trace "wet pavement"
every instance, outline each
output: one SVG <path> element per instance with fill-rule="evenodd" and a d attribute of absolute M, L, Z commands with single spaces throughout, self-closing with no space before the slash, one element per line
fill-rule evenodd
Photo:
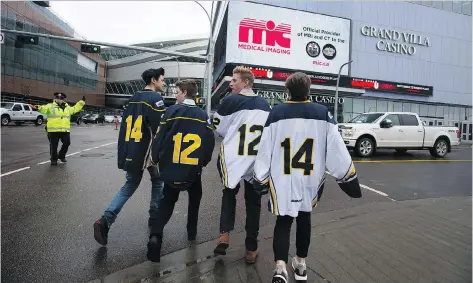
<path fill-rule="evenodd" d="M 308 282 L 437 282 L 471 282 L 472 260 L 472 249 L 471 197 L 454 197 L 371 204 L 313 215 L 311 245 L 306 259 Z M 138 265 L 95 280 L 88 283 L 147 283 L 182 282 L 271 282 L 274 266 L 272 247 L 273 226 L 269 225 L 261 228 L 259 245 L 260 255 L 253 266 L 245 263 L 244 232 L 231 237 L 231 245 L 226 256 L 214 256 L 212 252 L 214 243 L 205 243 L 164 256 L 159 263 L 146 262 Z M 295 254 L 295 225 L 293 225 L 291 236 L 290 260 Z M 295 282 L 292 268 L 288 265 L 289 282 Z"/>
<path fill-rule="evenodd" d="M 124 181 L 124 173 L 116 168 L 116 141 L 118 134 L 112 125 L 98 126 L 74 126 L 71 136 L 72 142 L 69 152 L 68 163 L 53 168 L 48 164 L 49 150 L 43 127 L 26 126 L 2 128 L 2 174 L 23 168 L 28 168 L 1 178 L 2 186 L 2 279 L 6 282 L 88 282 L 136 265 L 146 264 L 147 220 L 151 185 L 148 177 L 143 178 L 142 184 L 123 209 L 109 234 L 109 244 L 105 249 L 93 240 L 92 224 L 103 212 Z M 319 207 L 314 212 L 314 221 L 318 221 L 317 215 L 373 205 L 399 203 L 404 200 L 459 196 L 471 196 L 471 147 L 463 147 L 453 151 L 442 162 L 432 161 L 428 151 L 417 151 L 400 156 L 390 151 L 381 151 L 376 157 L 355 164 L 364 188 L 362 199 L 350 200 L 331 179 L 327 185 Z M 187 195 L 183 194 L 178 202 L 173 216 L 165 229 L 165 238 L 163 244 L 163 255 L 169 254 L 169 268 L 184 264 L 186 268 L 176 268 L 185 273 L 200 268 L 198 264 L 185 265 L 186 261 L 174 257 L 174 252 L 186 254 L 190 263 L 199 259 L 206 264 L 208 253 L 218 235 L 221 189 L 214 158 L 208 169 L 203 172 L 203 196 L 199 218 L 199 230 L 196 243 L 198 247 L 207 245 L 200 254 L 188 248 L 194 244 L 188 243 L 185 228 Z M 237 217 L 234 235 L 244 230 L 244 198 L 240 192 L 237 203 Z M 261 225 L 270 231 L 275 219 L 265 209 L 268 196 L 263 199 Z M 235 245 L 235 264 L 238 270 L 248 270 L 241 263 L 242 252 Z M 268 250 L 261 254 L 261 258 L 267 258 L 268 262 L 262 270 L 272 269 L 272 251 Z M 219 259 L 212 257 L 214 267 L 223 264 Z M 163 263 L 154 270 L 159 273 L 165 269 Z M 182 276 L 181 279 L 161 282 L 188 282 Z M 221 282 L 213 277 L 205 282 Z"/>

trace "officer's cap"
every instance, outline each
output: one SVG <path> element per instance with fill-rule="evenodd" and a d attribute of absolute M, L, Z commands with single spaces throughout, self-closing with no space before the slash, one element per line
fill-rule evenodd
<path fill-rule="evenodd" d="M 54 95 L 55 98 L 60 99 L 65 99 L 67 97 L 66 94 L 65 94 L 61 92 L 55 92 Z"/>

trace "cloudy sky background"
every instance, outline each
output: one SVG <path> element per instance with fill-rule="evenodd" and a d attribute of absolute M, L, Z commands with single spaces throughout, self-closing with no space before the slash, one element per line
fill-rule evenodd
<path fill-rule="evenodd" d="M 121 44 L 132 44 L 165 40 L 195 37 L 208 38 L 210 27 L 208 17 L 198 4 L 192 1 L 50 1 L 51 9 L 64 20 L 69 23 L 76 32 L 87 39 L 91 40 Z M 210 14 L 212 1 L 199 1 Z"/>

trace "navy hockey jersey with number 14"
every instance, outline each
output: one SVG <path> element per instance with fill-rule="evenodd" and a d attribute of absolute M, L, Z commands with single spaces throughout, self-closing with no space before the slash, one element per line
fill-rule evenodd
<path fill-rule="evenodd" d="M 165 183 L 177 188 L 185 189 L 188 185 L 192 184 L 211 159 L 215 143 L 214 135 L 210 120 L 205 112 L 197 106 L 193 100 L 187 99 L 181 104 L 173 105 L 167 109 L 152 145 L 152 163 L 159 166 L 161 177 Z"/>
<path fill-rule="evenodd" d="M 221 144 L 219 157 L 217 163 L 217 167 L 223 183 L 225 187 L 232 189 L 236 187 L 242 179 L 249 181 L 253 178 L 253 168 L 263 129 L 270 110 L 268 102 L 263 98 L 254 94 L 251 89 L 243 89 L 240 94 L 232 94 L 224 98 L 213 119 L 213 123 L 217 133 L 224 138 Z"/>
<path fill-rule="evenodd" d="M 118 141 L 118 168 L 127 171 L 139 171 L 145 169 L 149 155 L 152 139 L 156 133 L 160 123 L 161 117 L 164 113 L 164 104 L 162 95 L 151 90 L 144 90 L 136 93 L 130 99 L 123 114 Z"/>
<path fill-rule="evenodd" d="M 361 192 L 353 162 L 333 120 L 330 116 L 327 107 L 310 101 L 300 102 L 293 102 L 289 101 L 276 106 L 271 110 L 264 129 L 259 150 L 254 167 L 255 181 L 265 185 L 269 183 L 270 205 L 270 211 L 276 215 L 297 217 L 299 211 L 310 212 L 320 198 L 321 190 L 325 181 L 325 170 L 336 179 L 341 189 L 351 197 L 361 197 Z"/>

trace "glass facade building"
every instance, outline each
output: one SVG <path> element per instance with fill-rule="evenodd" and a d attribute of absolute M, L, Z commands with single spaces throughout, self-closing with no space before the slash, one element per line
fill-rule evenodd
<path fill-rule="evenodd" d="M 53 92 L 60 91 L 66 93 L 69 101 L 74 103 L 85 95 L 89 105 L 104 106 L 105 83 L 104 72 L 105 62 L 99 55 L 80 53 L 80 43 L 71 42 L 41 37 L 38 45 L 19 44 L 16 39 L 18 35 L 6 32 L 4 42 L 1 46 L 2 100 L 7 100 L 12 97 L 25 96 L 40 99 L 51 100 Z M 74 30 L 67 24 L 46 7 L 42 7 L 30 1 L 18 2 L 1 2 L 1 23 L 2 29 L 14 30 L 71 37 L 74 37 Z"/>

